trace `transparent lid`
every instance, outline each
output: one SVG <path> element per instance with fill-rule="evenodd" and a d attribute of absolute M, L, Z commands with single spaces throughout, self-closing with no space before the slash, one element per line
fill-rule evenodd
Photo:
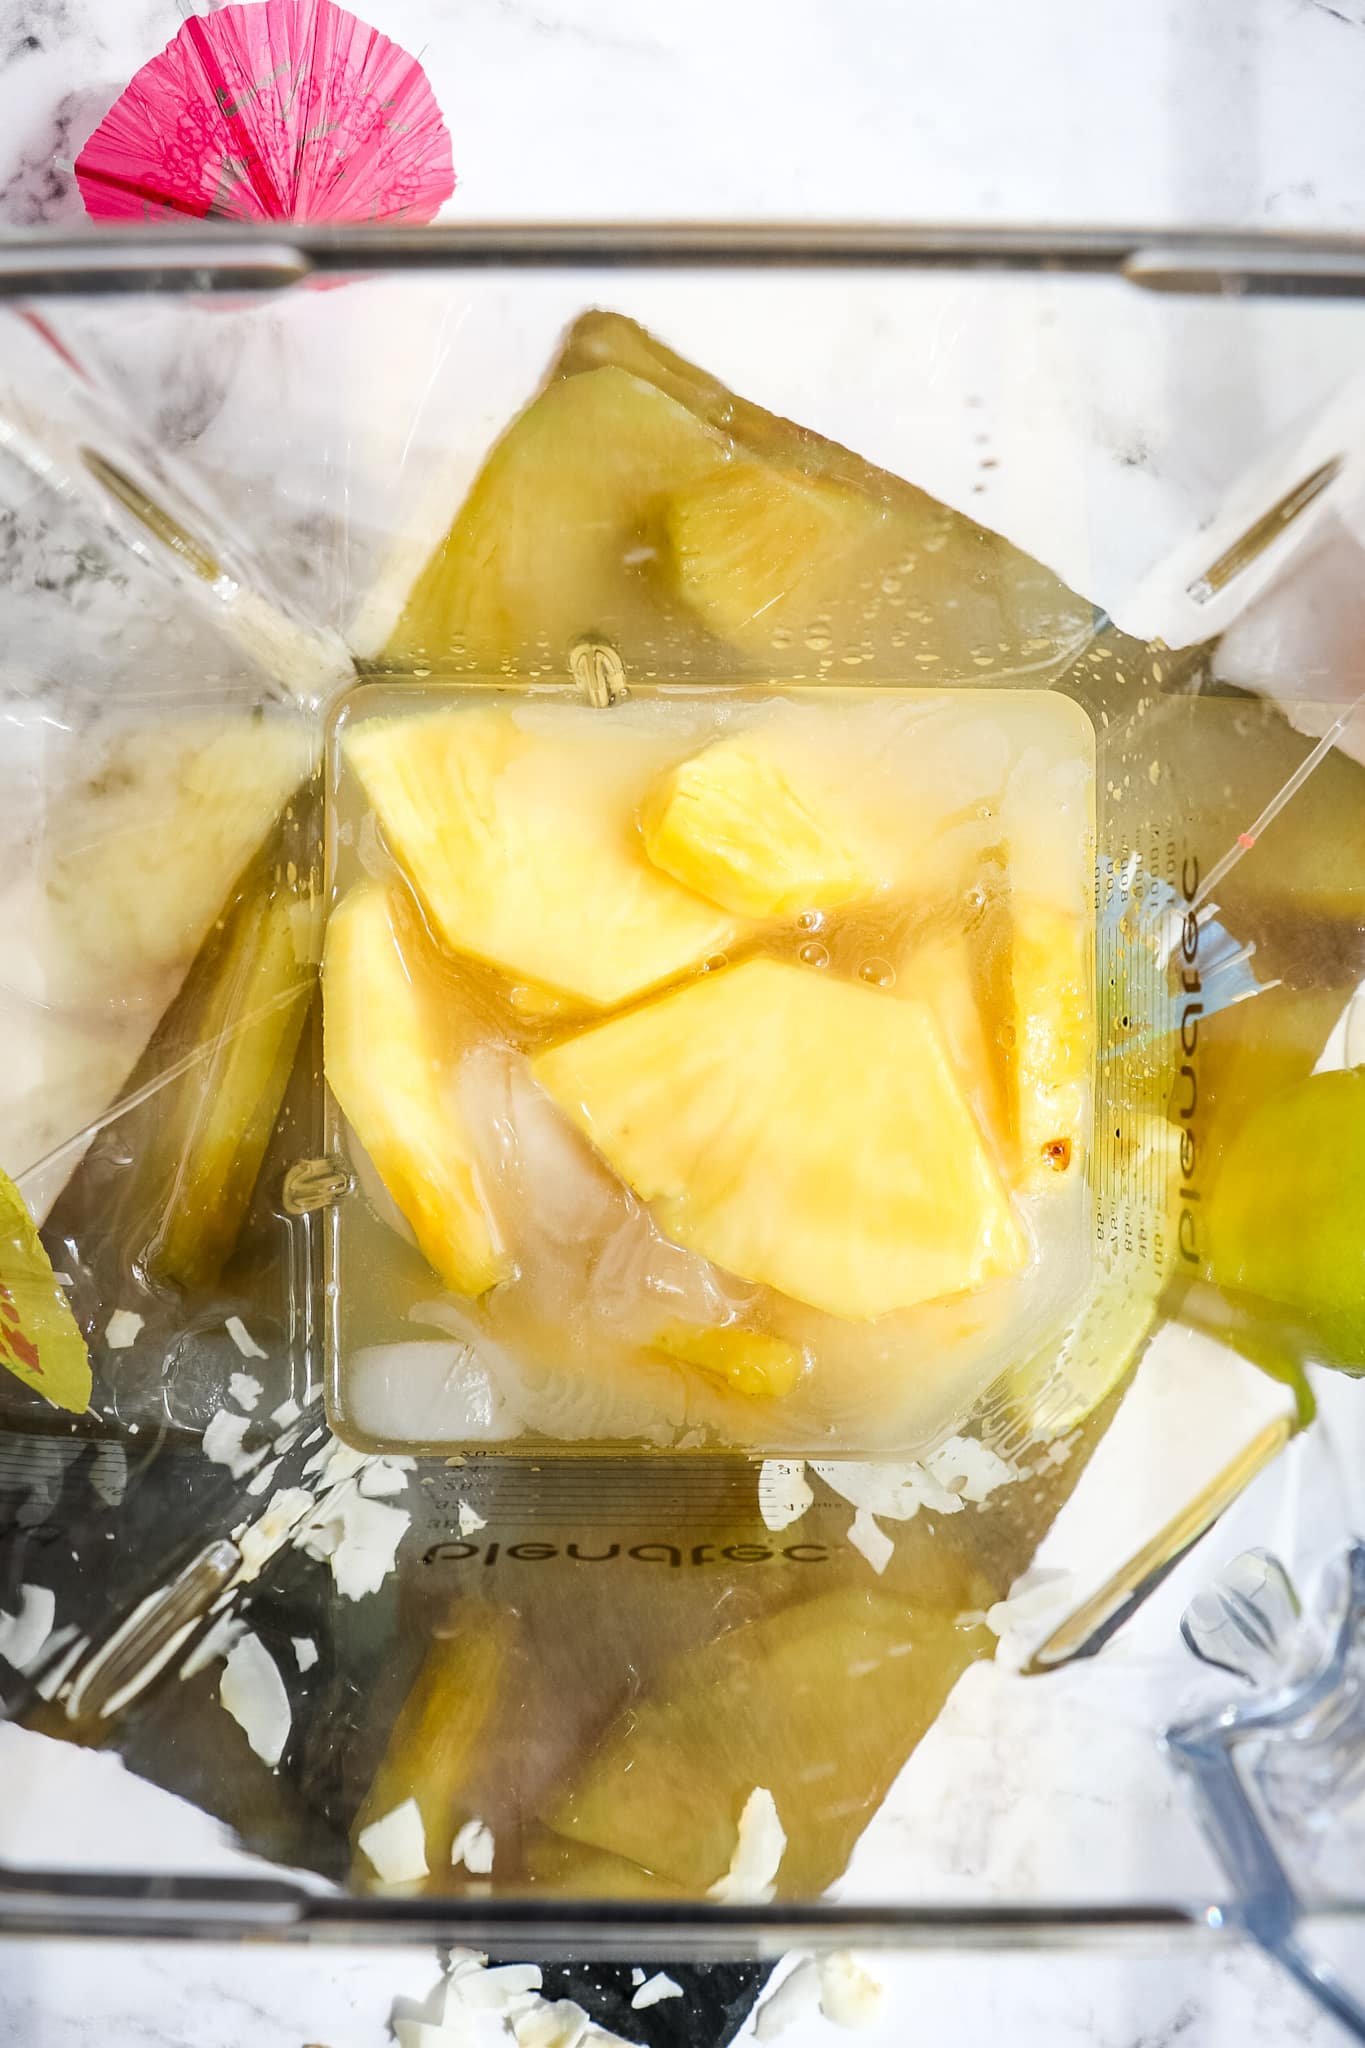
<path fill-rule="evenodd" d="M 31 1924 L 78 1914 L 430 1929 L 603 1948 L 644 1926 L 658 1954 L 990 1930 L 1201 1928 L 1239 1913 L 1240 1836 L 1200 1833 L 1151 1737 L 1214 1708 L 1234 1684 L 1186 1604 L 1248 1550 L 1272 1551 L 1304 1603 L 1358 1522 L 1348 1449 L 1361 1430 L 1362 912 L 1359 247 L 1277 239 L 621 229 L 194 240 L 158 235 L 10 245 L 0 439 L 15 569 L 5 586 L 2 1168 L 13 1184 L 0 1251 L 0 1698 L 27 1728 L 113 1753 L 309 1883 L 6 1872 L 0 1908 Z M 1359 1903 L 1340 1855 L 1287 1885 L 1288 1910 Z M 1279 1774 L 1273 1822 L 1321 1808 L 1321 1785 Z M 0 1847 L 12 1864 L 61 1864 L 34 1828 Z"/>

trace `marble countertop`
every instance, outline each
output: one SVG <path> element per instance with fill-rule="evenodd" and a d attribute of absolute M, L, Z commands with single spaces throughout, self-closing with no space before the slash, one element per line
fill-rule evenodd
<path fill-rule="evenodd" d="M 927 0 L 747 0 L 694 0 L 684 9 L 643 8 L 626 0 L 386 0 L 369 11 L 387 33 L 421 55 L 452 130 L 458 187 L 451 214 L 468 218 L 803 217 L 1359 226 L 1365 218 L 1365 137 L 1358 116 L 1365 63 L 1363 0 L 1212 0 L 1197 9 L 1164 0 L 1136 9 L 1124 0 L 959 0 L 950 8 Z M 164 0 L 9 0 L 0 16 L 0 217 L 24 225 L 78 217 L 79 200 L 65 169 L 128 76 L 175 32 L 184 10 Z"/>
<path fill-rule="evenodd" d="M 450 218 L 795 217 L 1365 227 L 1365 5 L 1359 0 L 1224 0 L 1134 8 L 1129 0 L 957 1 L 827 0 L 695 0 L 685 9 L 648 9 L 624 0 L 375 0 L 367 12 L 422 56 L 451 126 L 459 183 Z M 1154 1749 L 1150 1729 L 1112 1720 L 1096 1745 L 1089 1697 L 1071 1713 L 1062 1693 L 980 1666 L 915 1759 L 850 1878 L 871 1897 L 880 1853 L 942 1878 L 969 1871 L 983 1815 L 1000 1811 L 1002 1775 L 1021 1789 L 993 1868 L 1036 1895 L 1159 1896 L 1176 1868 L 1185 1894 L 1215 1896 L 1219 1878 Z M 0 2031 L 8 2048 L 382 2048 L 394 1999 L 423 1997 L 438 1976 L 432 1949 L 227 1950 L 188 1945 L 43 1941 L 0 1945 Z M 1328 2048 L 1339 2034 L 1257 1956 L 1228 1942 L 1178 1953 L 912 1956 L 876 1962 L 887 1989 L 881 2019 L 862 2037 L 877 2048 L 948 2039 L 970 2048 L 1006 2039 L 1020 2048 L 1162 2048 L 1179 2040 L 1207 2048 Z M 182 11 L 165 0 L 0 0 L 0 227 L 58 224 L 81 217 L 69 163 L 124 81 L 177 29 Z M 108 1839 L 160 1840 L 170 1866 L 220 1867 L 232 1858 L 211 1822 L 132 1780 L 104 1811 Z M 1286 1513 L 1286 1487 L 1300 1489 L 1300 1540 L 1311 1540 L 1313 1513 L 1288 1466 L 1264 1479 L 1213 1541 L 1228 1556 Z M 1123 1654 L 1174 1658 L 1179 1609 L 1210 1567 L 1206 1544 L 1176 1572 Z M 40 1738 L 0 1728 L 0 1779 L 38 1801 L 58 1753 Z M 830 2048 L 837 2031 L 810 2015 L 781 2035 L 788 2048 Z M 1065 1795 L 1072 1855 L 1052 1854 L 1052 1817 Z M 11 1813 L 0 1856 L 23 1858 L 27 1844 Z"/>

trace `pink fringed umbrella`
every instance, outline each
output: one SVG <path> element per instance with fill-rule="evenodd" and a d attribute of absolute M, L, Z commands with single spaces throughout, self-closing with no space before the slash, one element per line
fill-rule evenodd
<path fill-rule="evenodd" d="M 162 53 L 139 71 L 82 150 L 74 168 L 87 211 L 94 217 L 128 220 L 177 216 L 320 221 L 429 221 L 454 188 L 450 138 L 425 74 L 413 56 L 330 0 L 248 0 L 187 21 Z"/>

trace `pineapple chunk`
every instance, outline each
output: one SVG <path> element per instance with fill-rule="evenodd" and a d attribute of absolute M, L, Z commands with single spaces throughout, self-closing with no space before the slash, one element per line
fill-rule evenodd
<path fill-rule="evenodd" d="M 316 982 L 309 895 L 280 876 L 257 873 L 221 928 L 220 941 L 198 975 L 193 971 L 167 1021 L 188 1025 L 211 1050 L 158 1094 L 155 1116 L 138 1145 L 130 1201 L 150 1197 L 157 1216 L 153 1237 L 140 1258 L 150 1276 L 192 1290 L 216 1283 L 239 1238 L 286 1091 Z M 134 1135 L 124 1122 L 121 1141 L 131 1147 Z M 203 999 L 184 1006 L 185 994 Z"/>
<path fill-rule="evenodd" d="M 853 840 L 849 805 L 819 772 L 818 758 L 781 745 L 782 733 L 768 731 L 720 741 L 672 770 L 648 796 L 640 817 L 649 858 L 678 881 L 736 914 L 757 918 L 843 904 L 875 890 L 878 878 Z"/>
<path fill-rule="evenodd" d="M 650 666 L 650 650 L 669 629 L 667 590 L 651 571 L 663 543 L 659 510 L 664 492 L 722 468 L 730 455 L 727 440 L 658 388 L 612 366 L 551 384 L 516 420 L 488 458 L 455 522 L 419 576 L 385 656 L 399 666 L 418 658 L 428 666 L 496 667 L 504 662 L 565 668 L 572 643 L 586 634 L 607 638 L 628 662 Z"/>
<path fill-rule="evenodd" d="M 816 1898 L 845 1868 L 854 1843 L 917 1742 L 930 1729 L 955 1681 L 992 1643 L 984 1628 L 962 1626 L 962 1614 L 992 1597 L 978 1573 L 960 1566 L 950 1572 L 945 1591 L 915 1584 L 910 1597 L 859 1591 L 847 1583 L 820 1597 L 733 1625 L 707 1643 L 682 1650 L 640 1697 L 632 1697 L 588 1749 L 565 1794 L 541 1811 L 547 1826 L 581 1852 L 594 1849 L 650 1872 L 652 1880 L 699 1899 L 723 1873 L 734 1851 L 738 1816 L 755 1785 L 770 1789 L 789 1837 L 776 1882 L 783 1897 Z M 566 1890 L 577 1866 L 567 1858 L 559 1864 Z M 553 1875 L 556 1866 L 542 1843 L 543 1866 Z"/>
<path fill-rule="evenodd" d="M 653 1348 L 729 1384 L 740 1393 L 758 1398 L 790 1394 L 800 1376 L 803 1356 L 796 1346 L 777 1336 L 733 1326 L 704 1327 L 674 1322 L 655 1334 Z"/>
<path fill-rule="evenodd" d="M 671 565 L 679 593 L 708 627 L 772 675 L 811 675 L 838 663 L 886 680 L 983 682 L 989 674 L 1045 669 L 1071 657 L 1091 635 L 1092 611 L 1039 564 L 929 496 L 818 444 L 794 450 L 800 469 L 749 459 L 676 486 L 664 513 Z"/>
<path fill-rule="evenodd" d="M 1013 905 L 1012 981 L 1014 1016 L 1013 1071 L 1021 1188 L 1032 1191 L 1071 1182 L 1081 1169 L 1093 1044 L 1088 930 L 1085 918 L 1040 900 L 1015 897 Z"/>
<path fill-rule="evenodd" d="M 434 1628 L 429 1648 L 392 1727 L 384 1754 L 350 1829 L 353 1841 L 409 1799 L 417 1801 L 430 1875 L 422 1890 L 439 1891 L 451 1886 L 451 1849 L 459 1824 L 468 1814 L 477 1772 L 503 1692 L 517 1642 L 517 1616 L 479 1601 L 459 1600 Z M 357 1858 L 354 1876 L 363 1886 L 374 1887 L 373 1866 Z"/>
<path fill-rule="evenodd" d="M 1009 1158 L 1012 1109 L 1007 1090 L 1004 1049 L 988 1025 L 988 959 L 981 957 L 971 935 L 959 930 L 938 930 L 920 936 L 897 974 L 896 992 L 922 1001 L 933 1016 L 960 1082 L 980 1122 L 992 1136 L 998 1157 Z"/>
<path fill-rule="evenodd" d="M 348 733 L 344 749 L 378 815 L 389 845 L 417 888 L 444 943 L 513 975 L 607 1008 L 674 977 L 731 941 L 734 921 L 657 871 L 644 856 L 635 819 L 641 794 L 671 755 L 671 744 L 600 712 L 563 705 L 541 707 L 536 718 L 501 707 L 479 707 L 359 724 Z"/>
<path fill-rule="evenodd" d="M 439 1024 L 434 991 L 422 986 L 415 945 L 403 945 L 397 900 L 378 885 L 361 885 L 346 897 L 330 921 L 324 957 L 324 1062 L 327 1081 L 390 1195 L 410 1224 L 425 1256 L 451 1289 L 468 1297 L 481 1294 L 503 1277 L 506 1270 L 480 1190 L 471 1143 L 456 1108 L 447 1063 L 449 1044 Z"/>
<path fill-rule="evenodd" d="M 667 509 L 667 530 L 678 587 L 714 631 L 740 647 L 762 653 L 771 646 L 773 626 L 814 619 L 824 591 L 846 573 L 846 567 L 887 523 L 888 512 L 869 495 L 749 460 L 673 493 Z"/>
<path fill-rule="evenodd" d="M 738 1275 L 840 1316 L 863 1321 L 1005 1277 L 1025 1264 L 1026 1245 L 931 1019 L 922 1005 L 804 968 L 761 958 L 704 979 L 552 1047 L 532 1061 L 535 1077 L 639 1196 L 651 1203 L 664 1233 Z"/>
<path fill-rule="evenodd" d="M 65 1003 L 99 998 L 156 1009 L 166 1006 L 244 868 L 312 763 L 313 745 L 300 723 L 284 717 L 260 718 L 189 718 L 133 729 L 115 740 L 87 780 L 71 788 L 48 824 L 54 855 L 44 879 L 51 938 L 45 950 L 43 1000 Z"/>

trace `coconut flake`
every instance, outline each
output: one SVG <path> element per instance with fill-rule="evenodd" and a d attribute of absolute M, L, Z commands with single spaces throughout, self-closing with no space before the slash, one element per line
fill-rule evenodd
<path fill-rule="evenodd" d="M 117 1309 L 111 1315 L 105 1327 L 105 1344 L 109 1350 L 122 1350 L 131 1348 L 143 1327 L 145 1320 L 141 1314 L 127 1309 Z"/>
<path fill-rule="evenodd" d="M 774 1895 L 774 1882 L 784 1853 L 787 1840 L 770 1790 L 756 1787 L 749 1795 L 740 1818 L 737 1843 L 726 1875 L 710 1887 L 707 1895 L 723 1903 L 767 1903 Z"/>
<path fill-rule="evenodd" d="M 267 1351 L 256 1343 L 239 1316 L 233 1315 L 226 1318 L 225 1327 L 232 1341 L 242 1357 L 250 1359 L 265 1359 L 268 1355 Z"/>
<path fill-rule="evenodd" d="M 343 1597 L 355 1601 L 378 1590 L 395 1565 L 397 1548 L 411 1522 L 408 1512 L 358 1498 L 348 1505 L 342 1540 L 329 1559 L 335 1583 Z"/>
<path fill-rule="evenodd" d="M 848 2029 L 862 2029 L 874 2024 L 880 2016 L 884 1999 L 884 1986 L 849 1951 L 838 1951 L 823 1957 L 819 1963 L 820 2003 L 822 2013 L 835 2024 Z"/>
<path fill-rule="evenodd" d="M 244 1448 L 244 1437 L 252 1425 L 250 1418 L 221 1408 L 211 1418 L 203 1433 L 202 1448 L 206 1457 L 227 1467 L 234 1478 L 240 1479 L 255 1469 L 267 1456 L 267 1445 L 250 1452 Z"/>
<path fill-rule="evenodd" d="M 458 1525 L 461 1536 L 467 1537 L 486 1526 L 486 1518 L 482 1517 L 468 1502 L 460 1501 L 458 1511 Z"/>
<path fill-rule="evenodd" d="M 398 1545 L 411 1523 L 408 1511 L 364 1498 L 350 1483 L 336 1488 L 319 1503 L 293 1540 L 311 1555 L 329 1562 L 339 1593 L 354 1601 L 377 1591 L 394 1567 Z"/>
<path fill-rule="evenodd" d="M 300 1674 L 305 1674 L 319 1662 L 319 1654 L 315 1641 L 306 1637 L 292 1637 L 291 1641 Z"/>
<path fill-rule="evenodd" d="M 965 1501 L 944 1487 L 922 1463 L 910 1463 L 898 1465 L 839 1461 L 814 1463 L 812 1468 L 827 1485 L 852 1505 L 888 1520 L 911 1520 L 922 1507 L 937 1513 L 961 1512 Z"/>
<path fill-rule="evenodd" d="M 774 2039 L 791 2025 L 813 2013 L 818 2002 L 820 1989 L 820 1969 L 814 1958 L 806 1958 L 798 1963 L 758 2006 L 753 2031 L 755 2039 L 764 2042 Z"/>
<path fill-rule="evenodd" d="M 631 2002 L 633 2010 L 644 2010 L 665 2000 L 683 1996 L 683 1988 L 665 1972 L 656 1972 L 636 1990 Z"/>
<path fill-rule="evenodd" d="M 415 1468 L 415 1460 L 407 1457 L 377 1457 L 361 1471 L 358 1480 L 360 1494 L 369 1497 L 391 1496 L 403 1492 L 407 1484 L 407 1474 Z"/>
<path fill-rule="evenodd" d="M 246 1623 L 231 1613 L 223 1613 L 212 1623 L 180 1667 L 179 1675 L 183 1681 L 190 1679 L 218 1658 L 226 1658 L 246 1630 Z"/>
<path fill-rule="evenodd" d="M 290 1730 L 292 1716 L 287 1693 L 277 1666 L 257 1636 L 248 1632 L 239 1638 L 228 1653 L 219 1689 L 220 1702 L 241 1727 L 253 1751 L 273 1769 L 279 1764 Z"/>
<path fill-rule="evenodd" d="M 953 1435 L 922 1461 L 932 1478 L 951 1493 L 973 1503 L 984 1501 L 999 1487 L 1019 1477 L 1016 1467 L 975 1438 Z"/>
<path fill-rule="evenodd" d="M 814 1494 L 804 1475 L 804 1461 L 768 1459 L 762 1463 L 758 1481 L 758 1505 L 763 1522 L 770 1531 L 779 1532 L 801 1517 L 813 1503 Z"/>
<path fill-rule="evenodd" d="M 232 1581 L 233 1586 L 248 1583 L 257 1578 L 268 1562 L 293 1536 L 300 1523 L 317 1506 L 313 1494 L 305 1488 L 285 1488 L 276 1492 L 263 1513 L 255 1522 L 243 1525 L 233 1536 L 242 1555 L 242 1563 Z"/>
<path fill-rule="evenodd" d="M 229 1396 L 243 1410 L 254 1411 L 264 1391 L 262 1383 L 252 1375 L 235 1371 L 229 1378 L 228 1386 Z"/>
<path fill-rule="evenodd" d="M 390 1884 L 413 1883 L 428 1875 L 423 1821 L 416 1799 L 411 1797 L 387 1815 L 360 1831 L 357 1841 L 383 1883 Z"/>
<path fill-rule="evenodd" d="M 541 1994 L 542 1974 L 536 1965 L 515 1965 L 488 1969 L 486 1957 L 469 1950 L 455 1950 L 447 1964 L 447 1980 L 421 2010 L 393 2015 L 392 2029 L 400 2048 L 509 2048 L 514 2039 L 518 2048 L 633 2048 L 620 2037 L 595 2026 L 587 2012 L 572 2000 L 547 2001 Z"/>
<path fill-rule="evenodd" d="M 248 1482 L 246 1490 L 249 1495 L 258 1497 L 264 1494 L 272 1484 L 282 1461 L 280 1457 L 275 1457 L 258 1471 Z"/>
<path fill-rule="evenodd" d="M 849 1527 L 848 1540 L 864 1557 L 879 1576 L 884 1572 L 894 1552 L 894 1542 L 881 1528 L 871 1513 L 865 1508 L 859 1506 Z"/>
<path fill-rule="evenodd" d="M 988 1609 L 984 1618 L 987 1626 L 1000 1640 L 1004 1649 L 1017 1655 L 1023 1646 L 1021 1639 L 1036 1639 L 1039 1624 L 1059 1616 L 1072 1599 L 1075 1576 L 1070 1570 L 1033 1567 L 1015 1581 L 1007 1598 Z"/>
<path fill-rule="evenodd" d="M 444 2013 L 446 2025 L 468 2013 L 494 2013 L 505 2019 L 532 2008 L 538 2002 L 543 1979 L 540 1966 L 533 1964 L 512 1964 L 463 1970 L 452 1977 L 445 1994 Z"/>
<path fill-rule="evenodd" d="M 289 1396 L 271 1413 L 271 1420 L 282 1430 L 288 1428 L 300 1419 L 302 1411 L 297 1401 Z"/>
<path fill-rule="evenodd" d="M 303 1476 L 317 1475 L 321 1487 L 337 1486 L 346 1479 L 358 1476 L 372 1462 L 370 1454 L 361 1452 L 330 1435 L 303 1465 Z"/>
<path fill-rule="evenodd" d="M 474 1818 L 462 1825 L 454 1837 L 451 1854 L 451 1863 L 454 1868 L 462 1864 L 472 1874 L 482 1876 L 490 1874 L 493 1868 L 495 1840 L 492 1830 L 481 1820 Z"/>
<path fill-rule="evenodd" d="M 594 2029 L 589 2014 L 572 2000 L 548 2002 L 541 1999 L 511 2022 L 518 2048 L 598 2048 L 617 2039 Z"/>
<path fill-rule="evenodd" d="M 19 1671 L 25 1671 L 37 1658 L 52 1631 L 55 1614 L 55 1596 L 50 1588 L 24 1582 L 19 1589 L 19 1607 L 12 1615 L 0 1610 L 0 1653 Z"/>

